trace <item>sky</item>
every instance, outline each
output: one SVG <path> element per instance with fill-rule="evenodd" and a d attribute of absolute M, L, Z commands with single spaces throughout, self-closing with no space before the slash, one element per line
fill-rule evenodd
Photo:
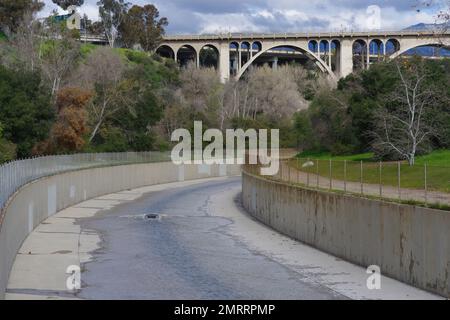
<path fill-rule="evenodd" d="M 158 8 L 162 16 L 168 17 L 169 25 L 166 30 L 166 34 L 200 34 L 238 32 L 249 33 L 301 32 L 318 31 L 330 32 L 335 31 L 364 31 L 379 27 L 383 30 L 399 30 L 418 23 L 436 23 L 436 13 L 450 0 L 155 0 L 151 1 L 139 0 L 129 0 L 130 3 L 141 5 L 152 3 Z M 85 0 L 85 4 L 78 10 L 82 13 L 86 13 L 93 20 L 98 19 L 98 9 L 96 5 L 97 0 Z M 43 0 L 46 5 L 40 16 L 45 16 L 58 7 L 50 0 Z M 381 10 L 379 20 L 373 20 L 378 15 L 372 10 L 368 10 L 368 6 L 377 5 Z M 432 6 L 426 7 L 422 3 L 426 1 L 433 1 Z M 379 21 L 375 26 L 372 21 Z"/>

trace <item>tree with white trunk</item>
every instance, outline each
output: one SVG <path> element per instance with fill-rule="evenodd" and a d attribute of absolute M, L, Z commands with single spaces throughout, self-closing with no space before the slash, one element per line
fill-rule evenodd
<path fill-rule="evenodd" d="M 370 133 L 374 137 L 373 146 L 381 155 L 396 154 L 399 158 L 407 160 L 411 166 L 415 164 L 416 155 L 421 151 L 427 151 L 430 147 L 432 138 L 439 138 L 436 115 L 435 110 L 439 101 L 439 92 L 435 89 L 430 80 L 430 73 L 424 66 L 425 61 L 415 61 L 400 60 L 394 64 L 398 75 L 398 83 L 396 89 L 393 93 L 386 96 L 384 100 L 385 104 L 375 111 L 376 125 L 374 131 Z"/>
<path fill-rule="evenodd" d="M 119 37 L 119 28 L 124 20 L 127 11 L 130 4 L 122 0 L 101 0 L 97 2 L 99 9 L 99 14 L 105 36 L 107 37 L 110 47 L 114 48 L 117 40 Z"/>

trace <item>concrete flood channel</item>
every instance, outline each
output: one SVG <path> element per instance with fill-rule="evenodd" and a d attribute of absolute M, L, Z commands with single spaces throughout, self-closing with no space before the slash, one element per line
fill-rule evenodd
<path fill-rule="evenodd" d="M 90 246 L 86 258 L 81 260 L 82 289 L 72 293 L 64 289 L 66 276 L 64 267 L 73 262 L 68 258 L 77 251 L 84 252 L 81 248 L 67 250 L 63 242 L 52 241 L 51 253 L 39 260 L 40 274 L 36 275 L 28 271 L 37 269 L 35 260 L 28 260 L 27 250 L 33 250 L 33 257 L 39 258 L 41 239 L 33 244 L 33 236 L 43 230 L 45 238 L 51 236 L 52 223 L 46 224 L 44 230 L 36 229 L 26 241 L 13 268 L 7 292 L 7 299 L 66 299 L 70 298 L 81 299 L 439 299 L 439 297 L 388 278 L 382 277 L 383 290 L 368 290 L 366 286 L 367 275 L 365 269 L 324 253 L 274 231 L 251 216 L 243 208 L 241 202 L 242 181 L 240 177 L 234 177 L 165 184 L 124 191 L 93 199 L 62 211 L 49 219 L 65 221 L 76 211 L 78 215 L 76 221 L 81 233 L 97 239 L 94 247 Z M 61 260 L 59 264 L 50 263 L 55 255 Z"/>
<path fill-rule="evenodd" d="M 302 281 L 302 277 L 257 252 L 250 250 L 236 239 L 226 233 L 227 228 L 234 223 L 231 219 L 211 215 L 209 204 L 211 195 L 222 192 L 228 188 L 239 187 L 241 183 L 239 177 L 225 181 L 215 182 L 148 194 L 136 201 L 119 205 L 113 209 L 101 212 L 94 217 L 80 221 L 82 228 L 97 231 L 102 239 L 100 247 L 93 255 L 93 260 L 84 265 L 83 279 L 84 287 L 76 297 L 87 299 L 220 299 L 344 299 L 345 297 L 324 286 L 310 284 Z"/>

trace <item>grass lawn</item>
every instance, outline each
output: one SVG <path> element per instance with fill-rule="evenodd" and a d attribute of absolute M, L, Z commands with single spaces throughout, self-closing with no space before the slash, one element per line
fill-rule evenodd
<path fill-rule="evenodd" d="M 309 172 L 315 174 L 318 172 L 320 176 L 326 177 L 330 177 L 330 158 L 331 160 L 331 175 L 333 179 L 357 182 L 361 182 L 361 160 L 362 162 L 362 182 L 370 184 L 377 184 L 381 182 L 383 185 L 398 186 L 398 164 L 393 162 L 386 162 L 382 163 L 380 175 L 380 163 L 373 160 L 373 154 L 369 153 L 349 156 L 345 156 L 333 157 L 329 154 L 323 153 L 303 153 L 297 158 L 290 161 L 291 165 L 305 172 Z M 425 156 L 418 157 L 416 165 L 411 167 L 406 162 L 401 163 L 400 170 L 401 176 L 400 183 L 402 188 L 424 189 L 425 185 L 425 162 L 427 165 L 427 186 L 429 190 L 441 191 L 450 193 L 450 150 L 439 150 Z M 308 157 L 315 165 L 308 167 L 302 167 L 308 161 Z"/>

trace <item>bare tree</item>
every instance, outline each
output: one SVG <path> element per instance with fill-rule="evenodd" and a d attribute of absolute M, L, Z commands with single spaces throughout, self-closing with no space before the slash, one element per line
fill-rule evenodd
<path fill-rule="evenodd" d="M 274 120 L 278 120 L 282 118 L 289 118 L 296 112 L 307 108 L 308 104 L 301 94 L 295 79 L 291 66 L 281 66 L 274 70 L 267 66 L 256 68 L 251 71 L 248 78 L 248 91 L 245 87 L 241 95 L 243 99 L 241 105 L 242 116 L 246 117 L 254 111 L 265 113 L 268 117 Z"/>
<path fill-rule="evenodd" d="M 133 105 L 132 95 L 128 94 L 131 86 L 125 79 L 124 76 L 126 70 L 126 66 L 121 57 L 109 47 L 103 47 L 95 50 L 79 68 L 75 74 L 72 83 L 95 92 L 94 98 L 88 110 L 92 129 L 90 135 L 89 142 L 92 142 L 105 122 L 112 117 L 118 112 L 126 108 L 132 112 Z"/>
<path fill-rule="evenodd" d="M 418 12 L 423 11 L 421 10 L 426 9 L 435 8 L 437 11 L 435 17 L 435 26 L 434 31 L 437 37 L 441 35 L 448 32 L 450 27 L 450 0 L 416 0 L 412 7 Z"/>
<path fill-rule="evenodd" d="M 446 2 L 446 6 L 439 12 L 437 18 L 439 23 L 440 22 L 442 26 L 442 33 L 448 33 L 446 32 L 450 31 L 450 0 L 447 0 Z"/>
<path fill-rule="evenodd" d="M 16 33 L 12 37 L 11 45 L 15 50 L 15 55 L 18 59 L 21 66 L 30 71 L 33 72 L 40 66 L 40 49 L 43 42 L 42 33 L 42 25 L 38 21 L 34 19 L 34 15 L 31 11 L 25 14 L 24 18 L 18 27 Z"/>
<path fill-rule="evenodd" d="M 189 63 L 187 67 L 183 69 L 180 75 L 181 84 L 181 92 L 179 104 L 183 106 L 192 114 L 197 114 L 201 113 L 205 117 L 203 121 L 207 121 L 209 125 L 216 126 L 218 125 L 218 121 L 217 114 L 221 107 L 223 92 L 223 87 L 220 81 L 220 77 L 217 71 L 213 68 L 205 68 L 197 69 L 193 63 Z"/>
<path fill-rule="evenodd" d="M 47 19 L 46 27 L 41 35 L 44 40 L 44 44 L 39 52 L 40 62 L 42 70 L 52 87 L 52 96 L 55 97 L 55 95 L 63 85 L 63 81 L 68 78 L 72 70 L 76 68 L 78 58 L 80 57 L 80 43 L 74 38 L 72 33 L 63 25 L 57 22 L 51 17 Z"/>
<path fill-rule="evenodd" d="M 426 150 L 430 145 L 430 138 L 439 136 L 434 123 L 433 111 L 438 101 L 438 93 L 428 82 L 430 76 L 424 65 L 424 61 L 418 62 L 401 61 L 396 63 L 396 66 L 399 79 L 399 84 L 394 93 L 386 97 L 386 104 L 375 112 L 376 125 L 376 129 L 371 133 L 374 138 L 373 145 L 376 150 L 384 154 L 396 154 L 401 158 L 407 160 L 410 165 L 414 165 L 416 154 L 421 150 Z M 403 62 L 403 66 L 399 65 Z"/>
<path fill-rule="evenodd" d="M 190 64 L 181 71 L 180 79 L 181 87 L 163 91 L 161 95 L 165 105 L 165 115 L 160 124 L 166 134 L 170 133 L 172 129 L 178 128 L 182 125 L 190 125 L 182 120 L 200 116 L 210 126 L 214 126 L 223 130 L 230 127 L 233 121 L 238 119 L 247 120 L 257 120 L 260 115 L 276 123 L 291 121 L 294 113 L 308 108 L 309 102 L 303 97 L 302 92 L 310 81 L 308 73 L 299 66 L 281 66 L 276 70 L 266 66 L 252 69 L 246 78 L 239 81 L 231 80 L 225 84 L 221 84 L 218 72 L 213 68 L 197 69 L 194 64 Z M 313 88 L 319 88 L 329 86 L 328 81 L 320 78 L 310 82 L 314 83 Z"/>

